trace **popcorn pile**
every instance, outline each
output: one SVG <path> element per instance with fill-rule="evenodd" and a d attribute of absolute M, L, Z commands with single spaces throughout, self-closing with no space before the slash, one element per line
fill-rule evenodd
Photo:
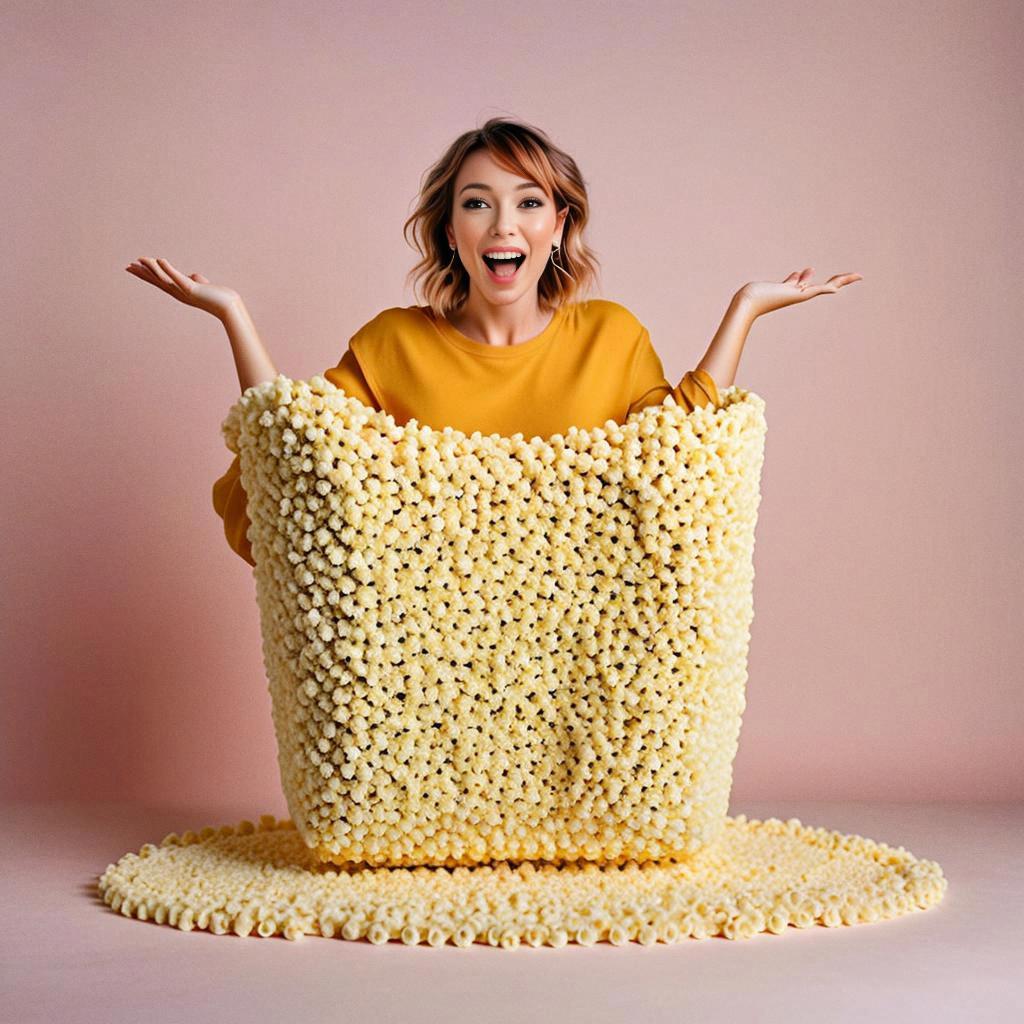
<path fill-rule="evenodd" d="M 240 454 L 282 785 L 291 817 L 173 834 L 107 867 L 99 892 L 115 911 L 180 927 L 247 934 L 492 945 L 651 942 L 721 934 L 735 939 L 792 925 L 858 923 L 926 907 L 940 900 L 946 884 L 938 865 L 861 837 L 726 814 L 742 713 L 753 606 L 753 549 L 766 430 L 763 399 L 735 387 L 720 393 L 720 405 L 687 412 L 670 397 L 619 422 L 542 439 L 432 428 L 368 408 L 321 377 L 294 382 L 283 376 L 246 390 L 221 426 L 228 448 Z"/>

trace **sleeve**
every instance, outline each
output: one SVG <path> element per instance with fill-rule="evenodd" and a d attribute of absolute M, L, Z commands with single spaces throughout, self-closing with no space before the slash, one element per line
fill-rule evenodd
<path fill-rule="evenodd" d="M 718 406 L 719 396 L 715 382 L 707 372 L 699 369 L 687 372 L 675 388 L 671 387 L 665 376 L 661 361 L 651 342 L 648 330 L 642 327 L 635 359 L 632 377 L 632 396 L 627 416 L 648 406 L 661 403 L 670 393 L 687 412 L 706 405 Z"/>
<path fill-rule="evenodd" d="M 250 522 L 247 511 L 247 497 L 240 478 L 240 456 L 236 454 L 226 472 L 214 482 L 212 490 L 213 508 L 223 520 L 225 536 L 230 547 L 251 566 L 255 566 L 248 534 Z M 351 347 L 345 353 L 337 366 L 326 370 L 322 375 L 333 384 L 370 407 L 380 411 L 380 406 L 374 397 Z"/>

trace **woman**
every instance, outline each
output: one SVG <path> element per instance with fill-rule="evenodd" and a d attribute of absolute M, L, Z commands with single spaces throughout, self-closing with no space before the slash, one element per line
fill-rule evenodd
<path fill-rule="evenodd" d="M 356 332 L 340 362 L 322 376 L 368 406 L 388 412 L 401 425 L 411 418 L 439 430 L 448 425 L 462 432 L 549 437 L 574 425 L 583 429 L 624 418 L 671 395 L 686 409 L 718 403 L 718 386 L 731 387 L 749 328 L 758 315 L 821 294 L 833 293 L 862 275 L 836 275 L 823 285 L 810 284 L 811 267 L 780 282 L 747 283 L 736 294 L 702 361 L 672 389 L 645 327 L 626 307 L 608 300 L 582 298 L 596 279 L 596 262 L 582 235 L 590 213 L 586 188 L 575 161 L 535 127 L 502 117 L 461 135 L 426 175 L 417 208 L 406 223 L 423 258 L 410 272 L 423 291 L 426 304 L 386 309 Z M 242 391 L 278 375 L 237 292 L 213 284 L 200 274 L 183 275 L 163 259 L 142 258 L 125 269 L 183 301 L 218 316 L 228 332 Z M 253 566 L 246 501 L 236 455 L 226 473 L 213 484 L 213 502 L 231 548 Z"/>

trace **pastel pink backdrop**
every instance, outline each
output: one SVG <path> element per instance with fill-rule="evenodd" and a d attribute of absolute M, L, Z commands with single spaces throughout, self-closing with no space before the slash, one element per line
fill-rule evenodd
<path fill-rule="evenodd" d="M 135 257 L 154 254 L 240 290 L 280 370 L 304 378 L 337 364 L 352 333 L 383 308 L 417 301 L 403 280 L 415 257 L 400 235 L 424 170 L 456 135 L 499 113 L 535 122 L 578 159 L 594 205 L 589 235 L 603 262 L 601 296 L 626 304 L 649 328 L 673 384 L 698 361 L 737 287 L 814 265 L 817 279 L 856 270 L 863 282 L 760 319 L 750 335 L 736 382 L 766 398 L 769 428 L 755 556 L 755 616 L 732 804 L 769 799 L 1005 800 L 1022 796 L 1020 462 L 1019 195 L 1019 9 L 1010 4 L 647 4 L 639 7 L 554 3 L 399 5 L 337 4 L 16 5 L 5 10 L 3 51 L 4 395 L 4 795 L 15 798 L 74 797 L 283 811 L 251 568 L 227 548 L 210 490 L 231 459 L 218 428 L 240 391 L 223 327 L 122 270 Z"/>

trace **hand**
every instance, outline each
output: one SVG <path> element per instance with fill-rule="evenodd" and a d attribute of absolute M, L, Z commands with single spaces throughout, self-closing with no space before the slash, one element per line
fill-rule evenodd
<path fill-rule="evenodd" d="M 239 294 L 231 288 L 213 284 L 201 274 L 196 273 L 186 276 L 176 269 L 164 258 L 141 257 L 124 269 L 141 279 L 156 286 L 186 304 L 201 309 L 222 319 L 231 307 L 240 300 Z"/>
<path fill-rule="evenodd" d="M 808 267 L 800 272 L 792 272 L 783 282 L 750 282 L 743 286 L 737 295 L 755 317 L 774 310 L 824 294 L 833 294 L 846 285 L 862 279 L 862 274 L 852 273 L 835 275 L 823 284 L 814 285 L 810 280 L 814 267 Z"/>

